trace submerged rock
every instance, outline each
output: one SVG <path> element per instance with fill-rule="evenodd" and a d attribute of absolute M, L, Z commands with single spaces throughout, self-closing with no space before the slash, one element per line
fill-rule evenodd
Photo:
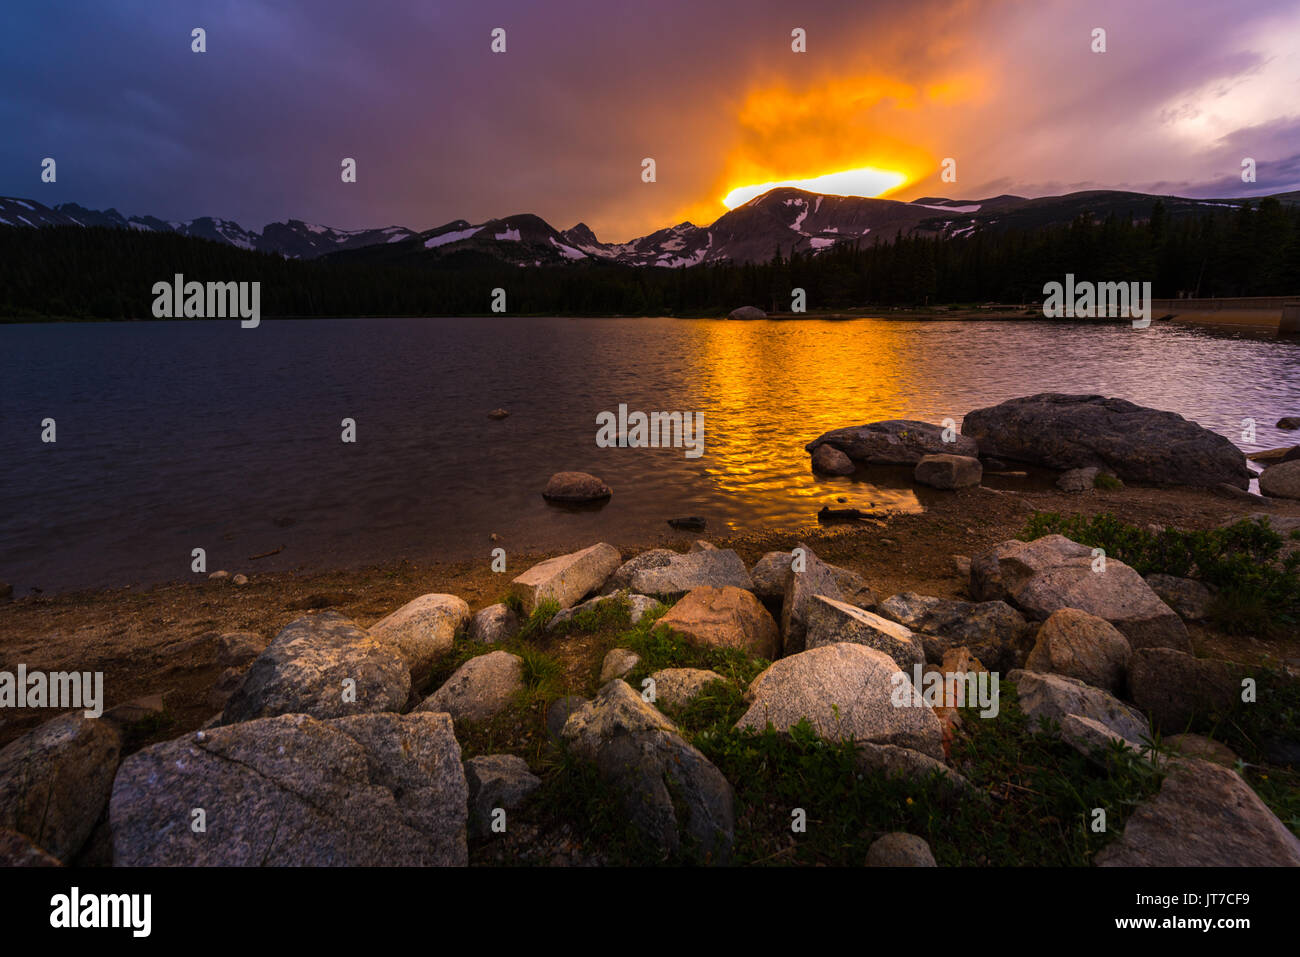
<path fill-rule="evenodd" d="M 914 471 L 914 480 L 920 484 L 943 490 L 952 490 L 979 485 L 982 479 L 983 469 L 978 457 L 948 454 L 931 454 L 923 457 L 917 464 Z"/>
<path fill-rule="evenodd" d="M 602 480 L 588 473 L 577 471 L 563 471 L 552 474 L 542 493 L 544 499 L 564 503 L 584 503 L 600 501 L 612 497 L 612 490 Z"/>

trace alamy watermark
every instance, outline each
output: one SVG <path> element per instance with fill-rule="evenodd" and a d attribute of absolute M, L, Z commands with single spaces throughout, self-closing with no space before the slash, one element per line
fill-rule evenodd
<path fill-rule="evenodd" d="M 917 707 L 923 705 L 931 707 L 979 707 L 981 718 L 995 718 L 999 712 L 1000 685 L 998 674 L 985 671 L 942 672 L 937 670 L 926 671 L 921 664 L 913 665 L 913 674 L 910 678 L 904 671 L 895 672 L 891 678 L 891 702 L 894 707 Z"/>
<path fill-rule="evenodd" d="M 61 710 L 83 708 L 85 717 L 97 718 L 103 713 L 103 672 L 57 672 L 29 671 L 25 664 L 19 664 L 14 672 L 0 671 L 0 708 L 53 708 Z"/>
<path fill-rule="evenodd" d="M 1046 318 L 1132 318 L 1133 328 L 1147 328 L 1151 321 L 1151 282 L 1140 283 L 1076 281 L 1073 273 L 1067 273 L 1064 284 L 1053 281 L 1043 285 L 1043 313 Z"/>
<path fill-rule="evenodd" d="M 704 453 L 704 412 L 654 412 L 628 411 L 627 405 L 620 403 L 617 413 L 605 410 L 596 415 L 597 432 L 596 445 L 602 448 L 684 448 L 686 458 L 699 458 Z"/>
<path fill-rule="evenodd" d="M 154 318 L 240 318 L 242 328 L 256 328 L 260 322 L 260 282 L 185 282 L 182 274 L 175 274 L 173 282 L 159 281 L 151 288 L 154 295 L 153 314 Z"/>

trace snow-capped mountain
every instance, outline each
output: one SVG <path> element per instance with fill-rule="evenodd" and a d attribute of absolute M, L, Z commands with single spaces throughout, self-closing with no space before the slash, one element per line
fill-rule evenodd
<path fill-rule="evenodd" d="M 33 227 L 80 225 L 171 232 L 292 258 L 329 258 L 399 263 L 434 262 L 503 261 L 525 267 L 588 261 L 672 268 L 722 261 L 767 262 L 776 253 L 817 254 L 840 243 L 868 243 L 913 234 L 962 239 L 988 229 L 1032 228 L 1067 224 L 1084 215 L 1100 220 L 1109 215 L 1145 219 L 1158 199 L 1164 202 L 1169 217 L 1205 212 L 1207 207 L 1240 207 L 1245 200 L 1201 200 L 1118 191 L 1090 191 L 1033 199 L 1007 195 L 975 201 L 926 196 L 909 202 L 818 194 L 780 186 L 724 214 L 708 227 L 684 222 L 623 243 L 602 243 L 585 223 L 560 232 L 536 215 L 522 214 L 475 224 L 460 219 L 421 233 L 401 226 L 345 231 L 295 220 L 269 224 L 259 235 L 232 221 L 207 217 L 177 223 L 146 216 L 125 217 L 114 209 L 98 212 L 70 203 L 51 208 L 28 199 L 0 198 L 0 226 Z M 1280 194 L 1282 202 L 1296 203 L 1296 194 Z"/>

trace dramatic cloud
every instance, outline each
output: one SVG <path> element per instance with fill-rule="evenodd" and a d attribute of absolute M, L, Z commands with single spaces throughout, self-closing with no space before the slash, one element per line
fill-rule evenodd
<path fill-rule="evenodd" d="M 1300 9 L 1281 0 L 1245 5 L 1233 0 L 1025 2 L 831 0 L 806 10 L 780 2 L 609 4 L 595 0 L 469 3 L 216 0 L 191 4 L 119 1 L 7 6 L 0 14 L 0 193 L 181 219 L 210 214 L 253 228 L 291 216 L 348 228 L 394 224 L 420 227 L 533 211 L 562 228 L 584 220 L 604 239 L 621 240 L 687 218 L 706 223 L 725 211 L 721 198 L 738 187 L 872 167 L 907 177 L 892 196 L 970 198 L 1004 192 L 1034 195 L 1084 188 L 1127 188 L 1211 196 L 1278 192 L 1299 186 Z M 58 183 L 40 183 L 40 160 L 58 159 Z M 341 158 L 358 159 L 358 183 L 340 182 Z M 206 28 L 208 53 L 190 52 L 192 28 Z M 1258 183 L 1239 180 L 1244 157 L 1257 160 Z M 507 53 L 490 52 L 494 27 L 507 29 Z M 956 159 L 957 183 L 939 180 L 942 159 Z M 1093 28 L 1107 30 L 1107 53 L 1091 52 Z M 640 181 L 644 157 L 656 159 L 657 183 Z M 806 30 L 807 53 L 791 52 L 791 30 Z"/>

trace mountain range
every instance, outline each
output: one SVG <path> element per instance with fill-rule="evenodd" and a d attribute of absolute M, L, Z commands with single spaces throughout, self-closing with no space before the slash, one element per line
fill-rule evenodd
<path fill-rule="evenodd" d="M 817 194 L 790 187 L 778 187 L 722 215 L 708 227 L 685 222 L 624 243 L 602 243 L 584 223 L 559 231 L 535 214 L 521 214 L 476 224 L 460 219 L 422 232 L 399 226 L 346 231 L 296 220 L 268 224 L 262 232 L 251 231 L 230 220 L 208 217 L 170 222 L 150 216 L 124 216 L 116 210 L 92 211 L 72 202 L 48 207 L 34 200 L 0 197 L 0 227 L 95 226 L 175 233 L 291 258 L 412 264 L 487 257 L 527 267 L 588 260 L 670 268 L 725 261 L 744 263 L 769 261 L 775 252 L 814 254 L 844 242 L 866 242 L 916 234 L 962 239 L 982 231 L 1064 225 L 1085 214 L 1099 220 L 1110 215 L 1146 219 L 1157 200 L 1163 201 L 1168 217 L 1178 218 L 1215 208 L 1240 208 L 1247 199 L 1196 199 L 1121 191 L 1095 190 L 1032 199 L 1010 195 L 971 200 L 929 197 L 908 201 Z M 1276 195 L 1279 202 L 1300 203 L 1300 191 Z"/>

